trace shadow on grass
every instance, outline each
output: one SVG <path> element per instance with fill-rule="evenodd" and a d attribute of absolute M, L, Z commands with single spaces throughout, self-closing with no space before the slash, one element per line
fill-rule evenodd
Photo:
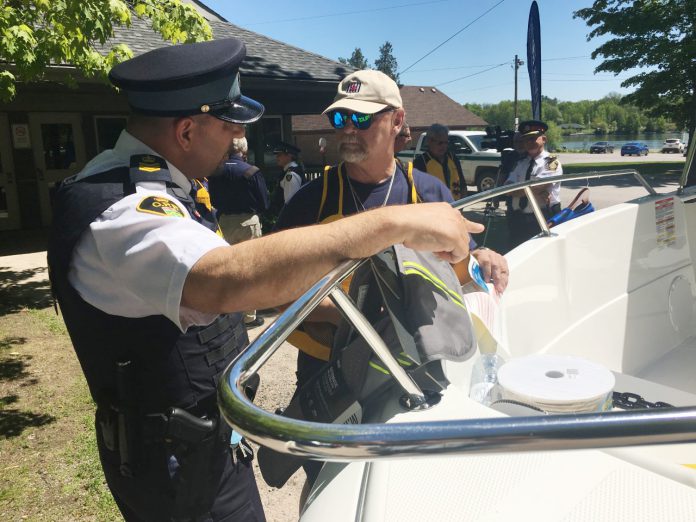
<path fill-rule="evenodd" d="M 52 300 L 49 282 L 44 279 L 38 280 L 32 279 L 36 276 L 46 277 L 46 268 L 36 268 L 16 271 L 0 265 L 0 315 L 4 315 L 22 310 L 26 308 L 34 308 L 39 309 L 52 305 Z"/>
<path fill-rule="evenodd" d="M 6 409 L 4 408 L 0 410 L 0 439 L 7 439 L 19 436 L 28 428 L 33 427 L 40 427 L 55 422 L 55 417 L 47 414 L 39 414 L 27 411 L 23 411 L 18 409 Z M 1 402 L 7 399 L 7 397 L 0 399 Z"/>
<path fill-rule="evenodd" d="M 18 395 L 11 394 L 0 398 L 0 439 L 16 437 L 29 427 L 37 427 L 54 422 L 56 418 L 51 415 L 39 413 L 8 407 L 17 403 L 19 399 Z M 10 356 L 0 359 L 0 383 L 4 382 L 19 381 L 19 387 L 33 386 L 38 383 L 38 378 L 32 377 L 27 368 L 27 362 L 33 357 L 26 355 L 17 358 L 16 353 Z M 15 346 L 26 344 L 27 339 L 22 337 L 6 337 L 0 340 L 0 354 Z"/>

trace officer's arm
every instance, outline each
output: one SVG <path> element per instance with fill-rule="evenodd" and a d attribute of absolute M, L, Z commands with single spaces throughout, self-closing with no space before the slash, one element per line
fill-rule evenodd
<path fill-rule="evenodd" d="M 181 305 L 200 311 L 217 313 L 273 307 L 296 299 L 314 283 L 320 274 L 325 274 L 343 260 L 368 257 L 397 242 L 418 250 L 437 252 L 439 256 L 450 262 L 458 262 L 469 253 L 469 232 L 476 233 L 483 231 L 483 226 L 466 220 L 447 203 L 430 203 L 421 205 L 393 206 L 372 210 L 330 223 L 288 230 L 231 246 L 216 248 L 205 254 L 190 270 L 184 286 Z"/>

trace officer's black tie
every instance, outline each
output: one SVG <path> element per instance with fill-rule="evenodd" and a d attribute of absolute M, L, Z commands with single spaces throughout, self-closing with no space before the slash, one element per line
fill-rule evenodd
<path fill-rule="evenodd" d="M 531 174 L 536 162 L 533 158 L 530 158 L 528 167 L 525 176 L 525 181 L 529 181 Z M 528 197 L 524 196 L 520 198 L 519 205 L 520 209 L 526 208 L 528 204 Z"/>

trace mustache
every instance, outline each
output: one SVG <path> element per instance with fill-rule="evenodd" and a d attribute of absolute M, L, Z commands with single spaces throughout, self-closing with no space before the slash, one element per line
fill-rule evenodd
<path fill-rule="evenodd" d="M 347 135 L 342 137 L 339 141 L 339 146 L 345 144 L 356 144 L 360 146 L 361 142 L 358 137 L 358 136 L 354 135 Z"/>

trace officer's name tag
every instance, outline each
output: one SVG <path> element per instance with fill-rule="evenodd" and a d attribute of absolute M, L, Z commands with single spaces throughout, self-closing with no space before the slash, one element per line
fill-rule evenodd
<path fill-rule="evenodd" d="M 141 200 L 136 209 L 139 212 L 148 213 L 161 216 L 174 217 L 185 217 L 185 215 L 181 209 L 177 204 L 166 198 L 155 196 L 148 196 Z"/>

